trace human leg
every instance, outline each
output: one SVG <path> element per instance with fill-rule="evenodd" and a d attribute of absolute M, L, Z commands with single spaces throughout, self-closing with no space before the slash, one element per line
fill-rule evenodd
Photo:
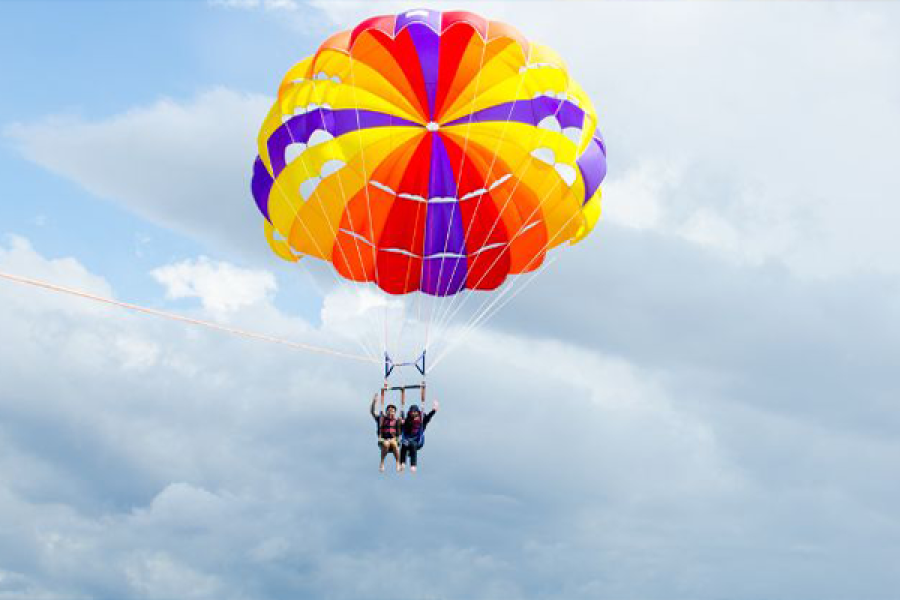
<path fill-rule="evenodd" d="M 384 472 L 384 465 L 385 459 L 388 453 L 388 445 L 387 440 L 379 440 L 380 453 L 381 455 L 379 470 Z"/>
<path fill-rule="evenodd" d="M 396 439 L 392 439 L 389 444 L 390 452 L 395 457 L 397 471 L 402 471 L 399 453 L 399 445 Z"/>
<path fill-rule="evenodd" d="M 410 458 L 411 470 L 415 471 L 417 467 L 417 457 L 418 449 L 415 443 L 409 445 L 409 450 L 408 450 Z"/>

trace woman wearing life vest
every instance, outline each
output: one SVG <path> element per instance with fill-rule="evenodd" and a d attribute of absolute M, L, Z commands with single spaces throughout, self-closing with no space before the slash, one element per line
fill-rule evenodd
<path fill-rule="evenodd" d="M 406 417 L 402 420 L 401 433 L 400 470 L 405 468 L 407 454 L 410 458 L 411 471 L 415 472 L 417 468 L 417 455 L 424 443 L 424 431 L 438 409 L 438 402 L 434 401 L 432 410 L 423 417 L 422 413 L 416 404 L 412 404 Z M 425 388 L 424 383 L 421 389 L 423 407 L 425 400 Z"/>
<path fill-rule="evenodd" d="M 375 407 L 379 394 L 375 394 L 370 409 L 370 413 L 377 423 L 378 443 L 381 450 L 381 458 L 379 470 L 383 472 L 385 469 L 384 463 L 386 457 L 389 452 L 393 455 L 397 464 L 397 471 L 402 471 L 399 455 L 399 445 L 400 431 L 402 424 L 402 419 L 397 417 L 395 404 L 388 405 L 384 413 L 380 412 L 376 414 Z M 381 389 L 382 405 L 383 401 L 385 389 Z"/>

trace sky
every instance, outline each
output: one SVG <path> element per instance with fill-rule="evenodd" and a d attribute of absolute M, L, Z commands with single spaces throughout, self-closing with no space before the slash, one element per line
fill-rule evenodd
<path fill-rule="evenodd" d="M 0 2 L 0 271 L 304 344 L 359 354 L 376 350 L 357 339 L 381 301 L 316 266 L 284 263 L 269 252 L 249 189 L 256 134 L 285 71 L 330 35 L 370 16 L 417 8 L 466 9 L 513 24 L 527 36 L 557 50 L 595 103 L 610 159 L 601 219 L 589 239 L 562 252 L 490 320 L 458 341 L 429 375 L 429 395 L 441 401 L 415 474 L 381 473 L 368 403 L 383 379 L 380 365 L 246 339 L 0 280 L 0 600 L 345 599 L 896 600 L 900 582 L 900 385 L 899 153 L 900 121 L 900 5 L 891 2 L 709 1 L 432 3 L 233 0 L 170 2 L 25 2 Z"/>

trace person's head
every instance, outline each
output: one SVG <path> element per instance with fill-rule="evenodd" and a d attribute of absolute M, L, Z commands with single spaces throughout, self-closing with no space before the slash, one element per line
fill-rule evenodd
<path fill-rule="evenodd" d="M 396 414 L 396 406 L 392 404 L 389 404 L 386 408 L 386 415 L 390 418 L 394 418 Z"/>
<path fill-rule="evenodd" d="M 419 407 L 415 404 L 411 404 L 409 408 L 409 416 L 413 418 L 418 418 L 420 415 L 420 411 Z"/>

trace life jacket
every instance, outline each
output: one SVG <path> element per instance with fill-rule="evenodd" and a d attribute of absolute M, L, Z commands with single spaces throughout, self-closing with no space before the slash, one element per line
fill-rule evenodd
<path fill-rule="evenodd" d="M 418 419 L 414 419 L 408 416 L 404 423 L 402 434 L 402 439 L 405 444 L 415 445 L 417 448 L 421 448 L 424 444 L 424 416 L 419 412 L 420 418 Z"/>
<path fill-rule="evenodd" d="M 386 416 L 382 416 L 379 425 L 379 437 L 383 439 L 397 438 L 399 435 L 399 419 L 396 417 L 390 419 Z"/>
<path fill-rule="evenodd" d="M 406 437 L 413 438 L 417 438 L 422 430 L 423 420 L 420 412 L 420 417 L 417 419 L 411 417 L 407 417 L 404 428 L 404 433 Z"/>

